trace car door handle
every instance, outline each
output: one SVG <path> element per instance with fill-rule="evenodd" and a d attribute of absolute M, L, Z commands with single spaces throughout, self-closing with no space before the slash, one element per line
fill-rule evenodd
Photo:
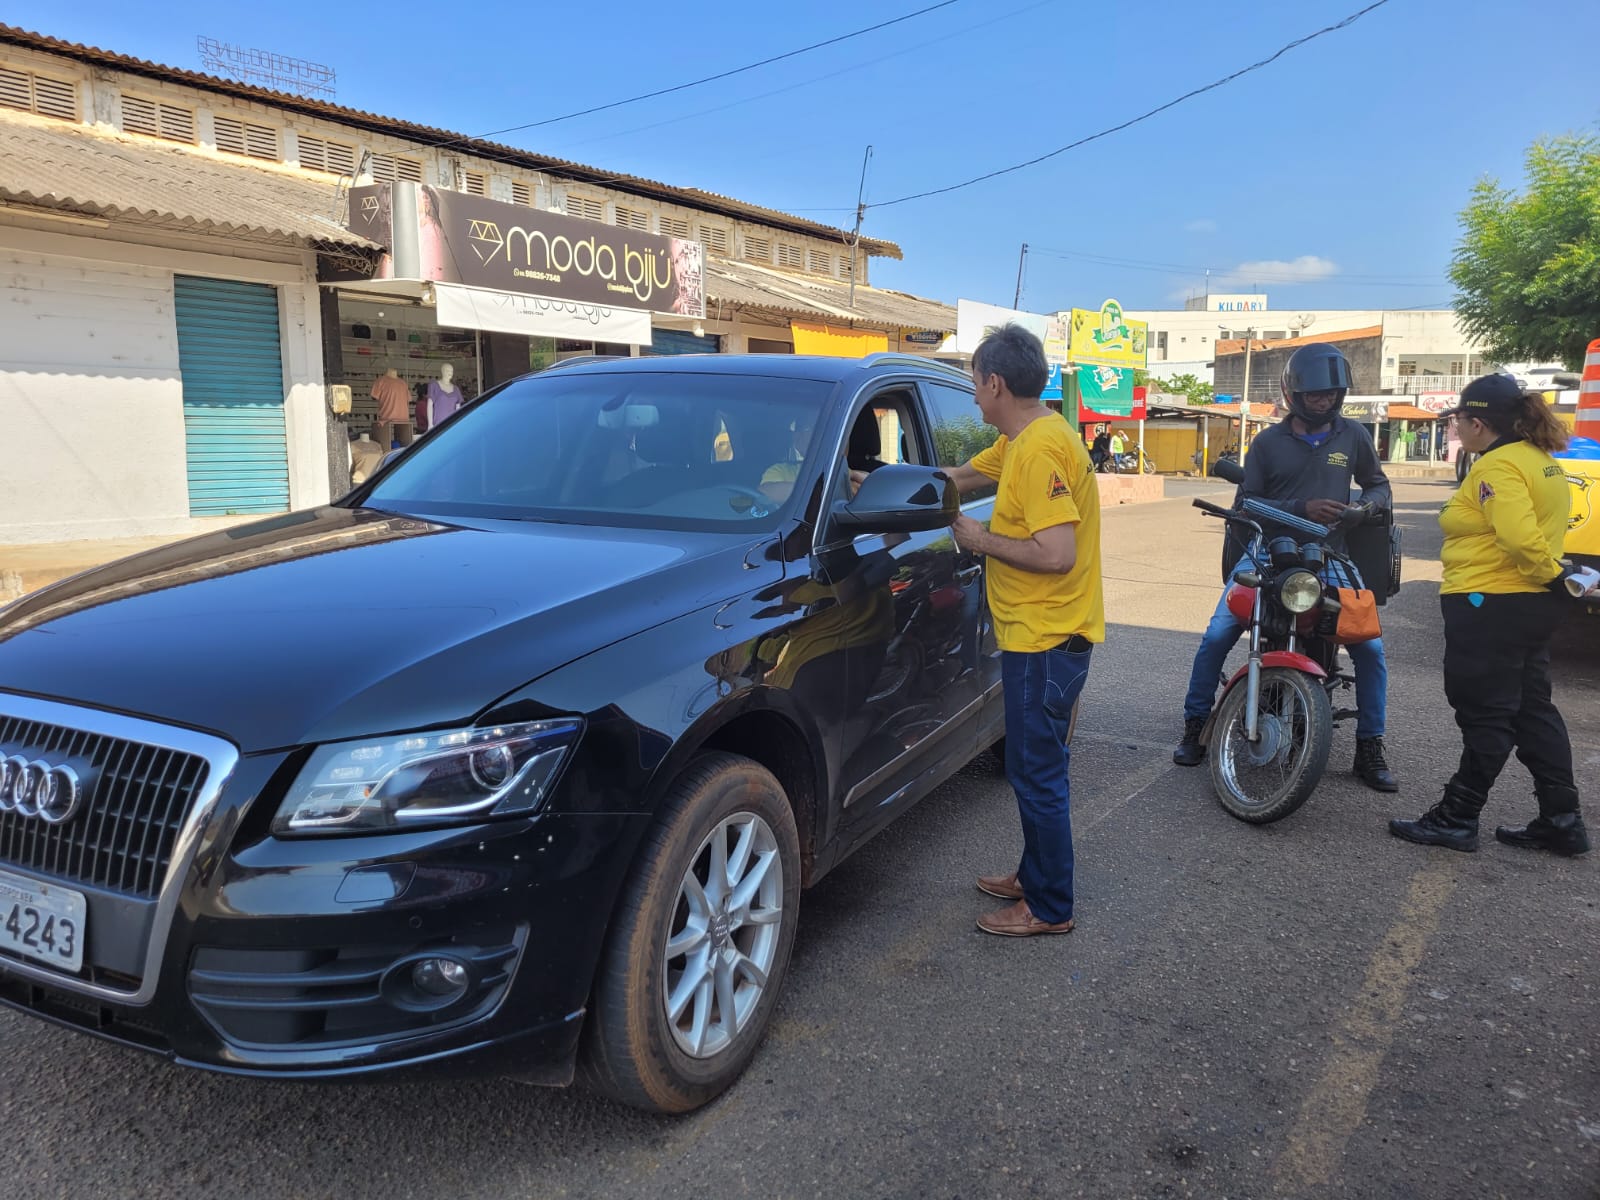
<path fill-rule="evenodd" d="M 955 578 L 962 585 L 973 583 L 981 576 L 983 569 L 981 564 L 974 565 L 955 571 Z"/>

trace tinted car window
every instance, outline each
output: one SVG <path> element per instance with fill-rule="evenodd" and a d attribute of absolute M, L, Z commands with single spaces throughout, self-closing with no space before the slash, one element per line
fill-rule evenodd
<path fill-rule="evenodd" d="M 796 477 L 810 451 L 833 385 L 816 380 L 630 371 L 563 375 L 559 372 L 522 380 L 472 406 L 410 451 L 364 500 L 365 506 L 406 513 L 545 520 L 647 527 L 732 530 L 774 526 L 793 501 L 787 490 L 772 486 L 773 474 Z"/>
<path fill-rule="evenodd" d="M 981 420 L 973 394 L 962 389 L 941 384 L 924 382 L 922 386 L 932 424 L 938 466 L 961 466 L 998 439 L 998 431 Z M 991 484 L 982 489 L 963 494 L 963 501 L 993 497 L 997 487 Z"/>

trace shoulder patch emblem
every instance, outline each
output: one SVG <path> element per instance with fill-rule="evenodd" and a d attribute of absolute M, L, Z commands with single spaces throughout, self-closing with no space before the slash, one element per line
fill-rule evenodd
<path fill-rule="evenodd" d="M 1070 490 L 1058 473 L 1052 472 L 1049 486 L 1048 499 L 1053 500 L 1069 495 Z"/>
<path fill-rule="evenodd" d="M 1480 505 L 1495 497 L 1496 493 L 1492 487 L 1488 482 L 1484 481 L 1479 483 L 1478 494 L 1478 498 Z"/>

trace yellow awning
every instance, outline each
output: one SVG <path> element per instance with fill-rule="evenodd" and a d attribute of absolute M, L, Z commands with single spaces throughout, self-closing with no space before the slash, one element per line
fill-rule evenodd
<path fill-rule="evenodd" d="M 888 335 L 883 332 L 834 327 L 820 323 L 793 321 L 791 325 L 795 354 L 856 358 L 888 350 Z"/>

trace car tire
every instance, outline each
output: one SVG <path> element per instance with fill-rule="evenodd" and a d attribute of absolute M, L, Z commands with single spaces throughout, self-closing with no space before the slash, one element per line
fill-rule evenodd
<path fill-rule="evenodd" d="M 599 968 L 580 1058 L 580 1077 L 587 1086 L 621 1103 L 656 1113 L 684 1113 L 708 1103 L 737 1080 L 762 1041 L 784 979 L 797 925 L 800 887 L 799 843 L 793 812 L 782 787 L 769 771 L 742 756 L 716 752 L 695 758 L 673 784 L 644 843 L 611 926 Z M 739 911 L 740 885 L 755 890 Z"/>

